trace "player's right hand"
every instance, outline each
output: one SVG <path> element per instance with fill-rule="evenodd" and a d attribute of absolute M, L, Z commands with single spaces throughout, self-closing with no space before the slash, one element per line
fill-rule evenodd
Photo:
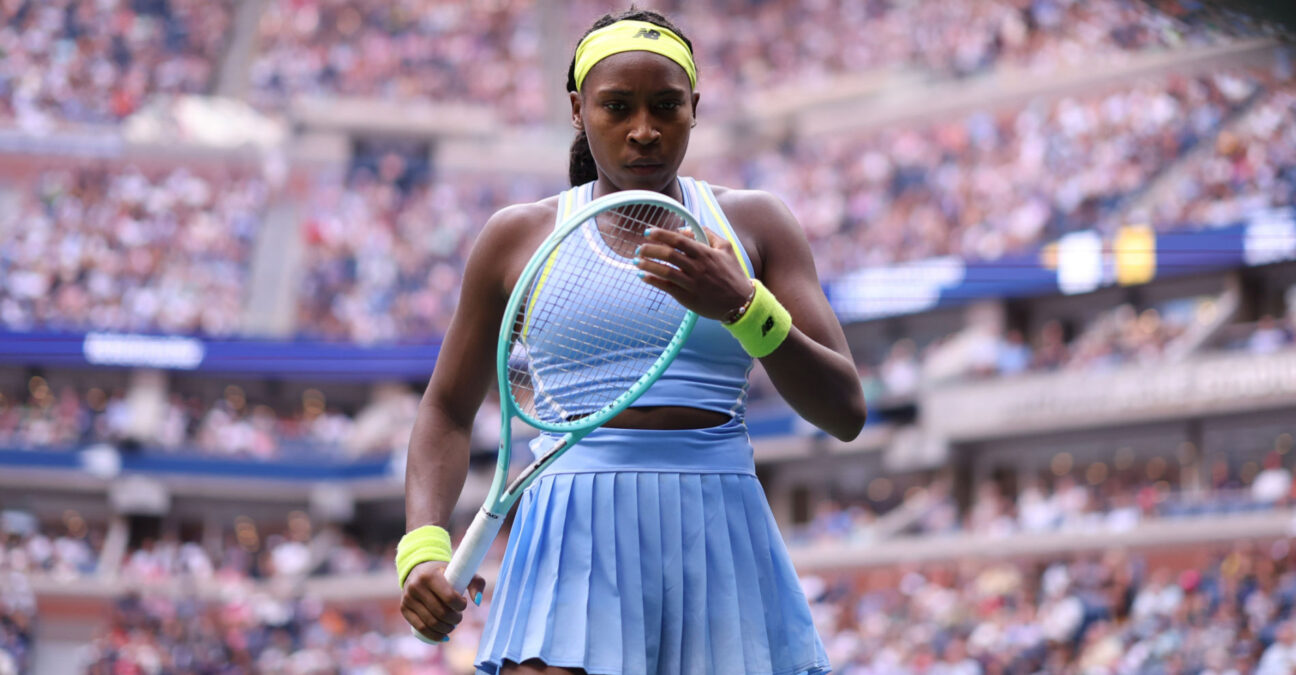
<path fill-rule="evenodd" d="M 405 619 L 416 631 L 433 642 L 444 642 L 462 619 L 470 596 L 478 603 L 486 581 L 480 576 L 474 576 L 467 588 L 466 594 L 455 593 L 445 575 L 446 562 L 430 561 L 418 565 L 412 569 L 406 579 L 401 598 L 401 612 Z"/>

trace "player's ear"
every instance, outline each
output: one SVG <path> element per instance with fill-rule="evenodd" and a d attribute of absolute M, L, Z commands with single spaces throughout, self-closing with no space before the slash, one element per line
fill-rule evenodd
<path fill-rule="evenodd" d="M 573 128 L 579 131 L 583 131 L 583 123 L 581 119 L 581 96 L 579 92 L 569 92 L 569 96 L 571 105 L 571 121 Z"/>
<path fill-rule="evenodd" d="M 695 127 L 697 123 L 697 109 L 698 103 L 700 99 L 700 93 L 696 91 L 693 92 L 691 100 L 693 121 L 692 119 L 692 126 Z"/>

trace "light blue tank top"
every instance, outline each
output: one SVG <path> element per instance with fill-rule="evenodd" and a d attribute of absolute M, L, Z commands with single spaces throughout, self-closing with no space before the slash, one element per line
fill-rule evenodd
<path fill-rule="evenodd" d="M 635 402 L 634 407 L 665 406 L 684 406 L 725 413 L 739 421 L 744 421 L 749 372 L 754 362 L 733 336 L 717 321 L 699 317 L 694 329 L 675 359 L 655 384 Z M 739 256 L 746 275 L 752 277 L 752 265 L 749 257 L 719 206 L 709 184 L 686 177 L 679 177 L 684 206 L 697 217 L 704 228 L 725 235 Z M 594 182 L 566 190 L 560 196 L 557 224 L 592 199 Z M 586 382 L 586 386 L 611 386 L 613 382 Z M 630 381 L 616 385 L 623 390 L 631 385 Z M 600 374 L 590 370 L 590 378 L 599 378 Z"/>

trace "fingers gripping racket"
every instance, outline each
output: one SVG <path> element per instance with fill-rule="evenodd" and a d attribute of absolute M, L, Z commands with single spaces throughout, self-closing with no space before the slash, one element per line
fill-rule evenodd
<path fill-rule="evenodd" d="M 501 393 L 501 439 L 496 470 L 488 496 L 446 568 L 446 577 L 456 591 L 462 593 L 479 567 L 509 510 L 529 485 L 566 450 L 631 405 L 663 374 L 692 330 L 697 317 L 668 294 L 642 281 L 633 260 L 648 228 L 662 228 L 691 233 L 700 243 L 708 240 L 696 218 L 674 199 L 655 192 L 635 190 L 614 193 L 594 200 L 561 223 L 529 260 L 513 290 L 502 319 L 497 355 L 498 386 Z M 511 455 L 511 419 L 518 418 L 540 431 L 563 435 L 512 480 L 508 479 Z"/>

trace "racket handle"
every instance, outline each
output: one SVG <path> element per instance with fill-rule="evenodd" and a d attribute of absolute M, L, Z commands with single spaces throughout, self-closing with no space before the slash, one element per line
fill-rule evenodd
<path fill-rule="evenodd" d="M 453 555 L 445 571 L 445 577 L 457 593 L 463 593 L 483 561 L 502 525 L 504 518 L 483 508 L 478 512 Z"/>

